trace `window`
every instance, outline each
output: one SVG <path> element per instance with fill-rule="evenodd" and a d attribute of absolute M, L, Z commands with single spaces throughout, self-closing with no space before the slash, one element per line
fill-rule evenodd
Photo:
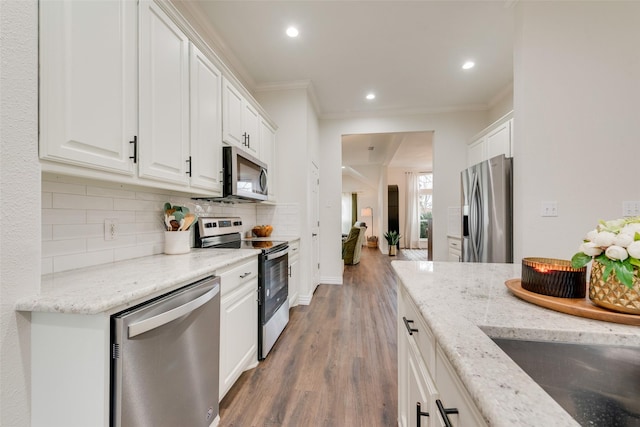
<path fill-rule="evenodd" d="M 432 217 L 432 205 L 433 177 L 431 173 L 426 173 L 418 175 L 418 204 L 420 228 L 420 239 L 428 239 L 428 223 Z"/>

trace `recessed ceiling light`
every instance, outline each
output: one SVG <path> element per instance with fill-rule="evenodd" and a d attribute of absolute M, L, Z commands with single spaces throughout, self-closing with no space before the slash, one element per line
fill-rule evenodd
<path fill-rule="evenodd" d="M 374 93 L 370 93 L 366 95 L 366 99 L 368 100 L 372 100 L 375 99 L 376 95 Z"/>
<path fill-rule="evenodd" d="M 299 33 L 298 29 L 292 26 L 291 26 L 287 28 L 286 33 L 289 37 L 294 38 L 298 36 L 299 34 Z"/>
<path fill-rule="evenodd" d="M 467 70 L 473 68 L 475 65 L 476 64 L 472 61 L 467 61 L 462 65 L 462 69 Z"/>

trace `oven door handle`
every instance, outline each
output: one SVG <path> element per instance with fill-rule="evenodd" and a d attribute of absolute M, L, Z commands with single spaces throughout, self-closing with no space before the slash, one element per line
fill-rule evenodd
<path fill-rule="evenodd" d="M 289 252 L 289 248 L 288 247 L 286 249 L 273 253 L 269 254 L 268 253 L 266 257 L 267 261 L 269 261 L 278 258 L 285 255 Z"/>
<path fill-rule="evenodd" d="M 216 286 L 201 296 L 182 305 L 147 319 L 129 325 L 128 330 L 128 337 L 131 338 L 157 328 L 170 322 L 195 310 L 211 300 L 219 291 L 219 285 Z"/>

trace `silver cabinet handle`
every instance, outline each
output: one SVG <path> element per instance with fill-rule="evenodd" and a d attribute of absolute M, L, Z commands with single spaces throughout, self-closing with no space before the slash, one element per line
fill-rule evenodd
<path fill-rule="evenodd" d="M 252 274 L 250 273 L 252 272 L 247 272 L 245 273 L 240 275 L 239 278 L 243 279 L 244 278 Z"/>
<path fill-rule="evenodd" d="M 131 338 L 157 328 L 170 322 L 195 310 L 209 301 L 219 292 L 219 285 L 216 285 L 215 287 L 199 297 L 173 309 L 144 320 L 131 324 L 128 328 L 128 337 Z"/>

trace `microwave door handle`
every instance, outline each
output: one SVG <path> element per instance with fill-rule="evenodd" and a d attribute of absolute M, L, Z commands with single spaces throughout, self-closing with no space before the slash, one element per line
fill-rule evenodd
<path fill-rule="evenodd" d="M 267 255 L 266 258 L 268 261 L 271 260 L 278 258 L 285 255 L 289 252 L 289 248 L 284 249 L 284 250 L 273 253 Z"/>
<path fill-rule="evenodd" d="M 157 328 L 166 324 L 197 309 L 212 299 L 219 291 L 219 285 L 216 285 L 215 287 L 199 297 L 173 309 L 167 311 L 147 319 L 129 325 L 128 330 L 128 337 L 131 338 Z"/>
<path fill-rule="evenodd" d="M 266 192 L 267 190 L 267 173 L 266 169 L 261 169 L 259 180 L 261 189 Z"/>

